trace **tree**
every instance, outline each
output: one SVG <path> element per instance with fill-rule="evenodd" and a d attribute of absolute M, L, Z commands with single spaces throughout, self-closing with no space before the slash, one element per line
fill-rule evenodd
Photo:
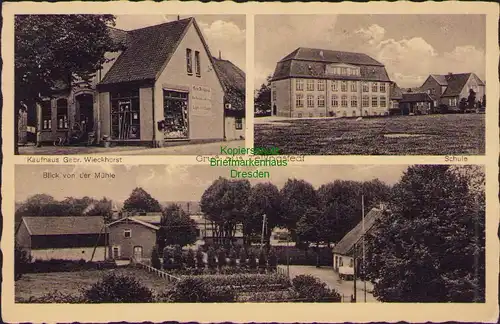
<path fill-rule="evenodd" d="M 179 205 L 171 204 L 165 208 L 161 219 L 160 228 L 157 233 L 157 241 L 159 246 L 178 245 L 182 247 L 193 244 L 195 243 L 197 238 L 195 221 L 189 217 Z"/>
<path fill-rule="evenodd" d="M 246 208 L 246 216 L 243 224 L 244 234 L 247 238 L 253 235 L 260 235 L 262 231 L 263 215 L 266 215 L 265 219 L 266 223 L 264 235 L 264 242 L 268 248 L 270 245 L 270 238 L 272 230 L 277 226 L 284 224 L 281 217 L 281 199 L 279 191 L 275 185 L 270 183 L 258 183 L 251 189 Z"/>
<path fill-rule="evenodd" d="M 102 68 L 103 64 L 110 61 L 104 57 L 106 52 L 114 52 L 120 49 L 122 45 L 116 44 L 110 37 L 107 25 L 114 25 L 115 16 L 110 15 L 16 15 L 14 23 L 15 33 L 15 106 L 17 110 L 24 109 L 30 109 L 33 114 L 35 105 L 46 98 L 50 98 L 59 84 L 64 83 L 69 89 L 78 79 L 88 83 L 96 71 Z M 16 110 L 14 123 L 15 133 L 14 140 L 15 154 L 18 153 L 17 141 L 18 137 L 17 128 L 19 115 Z"/>
<path fill-rule="evenodd" d="M 152 250 L 151 257 L 151 265 L 152 267 L 157 269 L 161 269 L 161 264 L 160 260 L 157 246 L 155 245 Z"/>
<path fill-rule="evenodd" d="M 242 223 L 244 216 L 244 210 L 247 203 L 247 198 L 251 188 L 250 183 L 246 180 L 238 180 L 230 181 L 221 177 L 211 184 L 205 191 L 202 196 L 200 203 L 201 210 L 212 223 L 214 230 L 214 238 L 217 243 L 228 244 L 233 241 L 236 231 L 237 225 Z"/>
<path fill-rule="evenodd" d="M 476 94 L 474 90 L 472 89 L 469 90 L 469 95 L 467 99 L 468 107 L 469 109 L 473 109 L 475 108 L 476 98 Z"/>
<path fill-rule="evenodd" d="M 255 99 L 255 112 L 266 112 L 271 109 L 271 85 L 270 81 L 272 76 L 270 74 L 266 79 L 266 83 L 263 83 L 260 88 L 257 92 Z"/>
<path fill-rule="evenodd" d="M 205 268 L 205 264 L 203 258 L 204 258 L 203 253 L 201 250 L 202 249 L 198 249 L 196 253 L 196 260 L 197 268 L 201 268 L 201 269 Z"/>
<path fill-rule="evenodd" d="M 14 264 L 15 279 L 16 281 L 20 279 L 24 273 L 26 273 L 28 269 L 31 259 L 28 254 L 26 250 L 21 249 L 21 248 L 15 244 L 15 266 Z"/>
<path fill-rule="evenodd" d="M 465 112 L 466 109 L 468 105 L 468 100 L 465 98 L 461 98 L 461 99 L 459 103 L 459 109 L 462 113 Z"/>
<path fill-rule="evenodd" d="M 480 180 L 476 182 L 465 169 L 441 165 L 421 165 L 410 167 L 395 187 L 389 207 L 389 212 L 378 220 L 373 230 L 367 235 L 366 270 L 367 277 L 374 282 L 374 295 L 382 301 L 404 302 L 484 302 L 485 282 L 485 209 L 484 190 L 473 184 L 482 182 L 483 174 L 477 170 L 472 173 Z"/>
<path fill-rule="evenodd" d="M 320 263 L 319 254 L 320 256 L 319 246 L 321 242 L 325 241 L 328 233 L 328 227 L 327 221 L 325 218 L 325 214 L 320 211 L 316 208 L 312 208 L 307 210 L 297 223 L 297 237 L 299 242 L 308 247 L 310 243 L 315 243 L 316 245 L 317 262 L 316 266 L 319 267 Z"/>
<path fill-rule="evenodd" d="M 162 212 L 161 204 L 148 193 L 143 189 L 137 186 L 132 192 L 130 196 L 126 199 L 124 203 L 123 210 L 130 212 Z"/>
<path fill-rule="evenodd" d="M 482 107 L 485 108 L 486 106 L 486 94 L 484 94 L 483 97 L 482 103 Z"/>
<path fill-rule="evenodd" d="M 189 249 L 186 256 L 186 266 L 189 268 L 195 268 L 196 264 L 194 251 L 191 249 Z"/>
<path fill-rule="evenodd" d="M 318 207 L 318 196 L 313 186 L 309 183 L 303 180 L 289 179 L 288 180 L 280 191 L 281 201 L 281 208 L 284 224 L 288 230 L 292 233 L 293 238 L 295 239 L 295 233 L 297 221 L 306 213 L 304 212 L 311 208 Z"/>

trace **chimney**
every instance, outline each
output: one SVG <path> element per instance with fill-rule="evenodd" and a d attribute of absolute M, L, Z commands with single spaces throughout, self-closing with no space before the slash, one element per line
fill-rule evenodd
<path fill-rule="evenodd" d="M 219 61 L 221 58 L 221 51 L 219 49 Z"/>

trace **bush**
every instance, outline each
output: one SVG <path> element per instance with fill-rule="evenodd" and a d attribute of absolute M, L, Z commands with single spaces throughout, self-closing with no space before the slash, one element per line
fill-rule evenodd
<path fill-rule="evenodd" d="M 203 251 L 202 253 L 201 249 L 198 249 L 196 253 L 196 261 L 197 267 L 201 269 L 205 268 L 205 264 L 203 260 Z"/>
<path fill-rule="evenodd" d="M 246 265 L 247 259 L 247 255 L 244 249 L 241 249 L 239 255 L 239 264 L 242 268 L 243 267 Z"/>
<path fill-rule="evenodd" d="M 282 290 L 280 291 L 276 291 L 254 292 L 243 295 L 238 298 L 238 302 L 290 302 L 295 300 L 299 298 L 297 293 L 292 290 Z"/>
<path fill-rule="evenodd" d="M 248 255 L 248 259 L 247 264 L 250 269 L 256 269 L 257 267 L 256 259 L 255 256 L 253 252 L 250 252 Z"/>
<path fill-rule="evenodd" d="M 82 295 L 77 295 L 65 294 L 58 291 L 54 291 L 39 297 L 30 296 L 29 299 L 16 298 L 16 302 L 21 303 L 73 303 L 71 304 L 79 303 L 83 303 L 87 302 Z"/>
<path fill-rule="evenodd" d="M 259 268 L 264 269 L 266 268 L 267 264 L 267 257 L 264 250 L 263 249 L 260 251 L 258 263 L 259 264 Z"/>
<path fill-rule="evenodd" d="M 151 265 L 152 267 L 157 269 L 161 269 L 161 262 L 158 253 L 157 247 L 155 245 L 152 250 L 151 261 Z"/>
<path fill-rule="evenodd" d="M 277 256 L 274 250 L 272 249 L 271 248 L 268 258 L 268 262 L 269 268 L 272 272 L 276 271 L 277 267 Z"/>
<path fill-rule="evenodd" d="M 209 269 L 215 269 L 217 265 L 216 259 L 215 257 L 215 253 L 213 249 L 209 249 L 207 252 L 207 261 Z"/>
<path fill-rule="evenodd" d="M 201 278 L 195 278 L 187 277 L 189 278 L 184 278 L 177 282 L 171 296 L 171 300 L 175 302 L 230 302 L 235 301 L 236 294 L 232 289 L 221 287 L 217 287 L 209 284 Z"/>
<path fill-rule="evenodd" d="M 300 301 L 305 302 L 340 302 L 341 298 L 340 294 L 333 290 L 327 288 L 325 283 L 320 281 L 319 279 L 310 275 L 299 275 L 292 280 L 292 284 L 294 289 L 297 293 Z"/>
<path fill-rule="evenodd" d="M 236 252 L 232 247 L 229 252 L 229 266 L 234 267 L 235 267 L 237 263 L 236 262 Z"/>
<path fill-rule="evenodd" d="M 226 265 L 226 254 L 224 250 L 224 249 L 221 248 L 218 252 L 217 255 L 218 263 L 218 267 L 220 268 Z"/>
<path fill-rule="evenodd" d="M 49 260 L 35 260 L 35 262 L 26 265 L 27 272 L 37 273 L 56 272 L 67 272 L 87 270 L 105 269 L 109 269 L 116 268 L 115 262 L 106 261 L 92 262 L 87 262 L 83 259 L 78 261 L 74 260 L 51 259 Z"/>
<path fill-rule="evenodd" d="M 191 249 L 189 249 L 186 256 L 186 266 L 189 268 L 194 268 L 196 264 L 195 260 L 195 256 L 193 250 Z"/>
<path fill-rule="evenodd" d="M 14 268 L 15 276 L 15 280 L 19 280 L 22 276 L 23 274 L 28 272 L 29 271 L 31 259 L 28 255 L 27 251 L 23 250 L 16 246 L 15 249 L 15 263 Z"/>
<path fill-rule="evenodd" d="M 206 283 L 211 285 L 220 287 L 227 286 L 239 287 L 248 286 L 262 286 L 266 289 L 266 286 L 278 286 L 282 288 L 290 287 L 290 282 L 286 277 L 276 274 L 268 275 L 270 274 L 250 274 L 246 273 L 244 274 L 240 274 L 208 275 L 200 275 L 198 278 Z"/>
<path fill-rule="evenodd" d="M 93 285 L 87 290 L 84 291 L 84 296 L 89 302 L 100 303 L 116 303 L 139 302 L 153 302 L 153 295 L 150 289 L 142 285 L 139 281 L 132 277 L 112 273 L 107 275 L 101 280 Z"/>

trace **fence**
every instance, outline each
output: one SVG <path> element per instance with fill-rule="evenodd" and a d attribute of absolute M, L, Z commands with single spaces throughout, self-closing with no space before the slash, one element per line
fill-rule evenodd
<path fill-rule="evenodd" d="M 152 267 L 141 262 L 135 262 L 136 265 L 145 269 L 149 272 L 152 272 L 158 276 L 165 279 L 169 282 L 178 281 L 181 279 L 158 269 Z"/>

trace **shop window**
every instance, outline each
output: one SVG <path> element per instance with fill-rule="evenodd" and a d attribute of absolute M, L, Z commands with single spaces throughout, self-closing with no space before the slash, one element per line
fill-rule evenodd
<path fill-rule="evenodd" d="M 357 96 L 351 96 L 351 107 L 357 107 L 358 103 L 357 102 Z"/>
<path fill-rule="evenodd" d="M 318 98 L 318 107 L 325 107 L 325 96 L 323 95 L 319 95 Z"/>
<path fill-rule="evenodd" d="M 295 79 L 296 89 L 298 91 L 303 91 L 304 89 L 304 85 L 303 80 L 299 79 L 297 79 L 296 81 Z"/>
<path fill-rule="evenodd" d="M 363 82 L 362 85 L 362 92 L 369 92 L 369 86 L 367 82 Z"/>
<path fill-rule="evenodd" d="M 42 130 L 51 130 L 52 112 L 51 101 L 49 100 L 48 100 L 41 102 L 42 125 Z"/>
<path fill-rule="evenodd" d="M 195 51 L 195 68 L 196 76 L 200 77 L 201 75 L 201 68 L 200 57 L 200 53 L 199 51 Z"/>
<path fill-rule="evenodd" d="M 237 117 L 236 119 L 235 117 L 235 129 L 238 130 L 242 130 L 243 126 L 242 119 L 241 117 Z"/>
<path fill-rule="evenodd" d="M 380 107 L 385 108 L 386 106 L 386 98 L 385 96 L 381 96 L 380 99 Z"/>
<path fill-rule="evenodd" d="M 372 85 L 372 92 L 377 92 L 378 88 L 378 84 L 377 82 L 373 82 Z"/>
<path fill-rule="evenodd" d="M 307 91 L 314 91 L 315 80 L 313 80 L 309 79 L 308 81 L 307 79 Z"/>
<path fill-rule="evenodd" d="M 63 98 L 57 100 L 56 104 L 57 112 L 57 129 L 62 130 L 68 129 L 68 103 L 67 99 Z"/>
<path fill-rule="evenodd" d="M 320 91 L 324 91 L 325 89 L 325 80 L 318 80 L 318 87 L 317 85 L 318 89 L 316 90 Z"/>
<path fill-rule="evenodd" d="M 338 107 L 338 97 L 337 95 L 333 95 L 331 101 L 332 108 L 333 107 Z"/>
<path fill-rule="evenodd" d="M 188 106 L 188 93 L 186 92 L 172 91 L 173 90 L 163 90 L 164 102 L 164 139 L 184 139 L 189 137 L 189 129 Z"/>
<path fill-rule="evenodd" d="M 383 81 L 381 84 L 380 82 L 380 92 L 384 93 L 385 91 L 386 93 L 386 85 Z"/>
<path fill-rule="evenodd" d="M 351 81 L 351 92 L 357 92 L 357 82 L 355 81 Z"/>
<path fill-rule="evenodd" d="M 187 74 L 191 75 L 193 73 L 192 60 L 192 50 L 188 48 L 187 50 L 186 48 L 186 58 Z"/>
<path fill-rule="evenodd" d="M 378 105 L 378 100 L 377 96 L 372 96 L 371 106 L 373 107 L 377 107 Z"/>
<path fill-rule="evenodd" d="M 111 109 L 111 135 L 113 139 L 120 139 L 124 140 L 131 139 L 140 139 L 140 113 L 139 88 L 133 88 L 127 89 L 125 88 L 120 90 L 110 93 Z"/>
<path fill-rule="evenodd" d="M 307 95 L 307 107 L 310 108 L 314 108 L 314 95 Z"/>
<path fill-rule="evenodd" d="M 338 85 L 337 81 L 332 81 L 332 85 L 331 87 L 333 92 L 337 92 L 338 90 Z"/>
<path fill-rule="evenodd" d="M 301 108 L 304 107 L 304 101 L 303 94 L 297 94 L 296 97 L 296 106 L 297 108 Z"/>
<path fill-rule="evenodd" d="M 125 229 L 124 232 L 124 237 L 127 238 L 131 238 L 131 230 L 129 229 Z"/>
<path fill-rule="evenodd" d="M 345 95 L 344 94 L 341 98 L 341 106 L 343 107 L 347 107 L 348 105 L 347 96 Z"/>
<path fill-rule="evenodd" d="M 347 81 L 341 81 L 341 92 L 347 92 Z"/>

